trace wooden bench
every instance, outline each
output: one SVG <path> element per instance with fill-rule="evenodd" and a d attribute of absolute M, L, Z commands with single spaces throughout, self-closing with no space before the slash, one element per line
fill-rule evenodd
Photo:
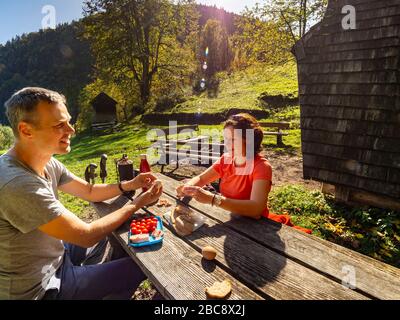
<path fill-rule="evenodd" d="M 189 139 L 175 140 L 177 139 L 159 141 L 158 146 L 158 151 L 161 159 L 154 164 L 161 165 L 161 172 L 164 172 L 164 167 L 172 162 L 176 162 L 177 165 L 175 171 L 179 166 L 179 161 L 188 160 L 190 164 L 204 166 L 209 166 L 211 165 L 220 158 L 224 151 L 224 144 L 214 143 L 210 143 L 210 136 L 200 135 Z"/>
<path fill-rule="evenodd" d="M 277 137 L 277 146 L 284 146 L 282 137 L 288 135 L 288 133 L 281 131 L 284 130 L 288 130 L 290 127 L 290 123 L 286 122 L 260 122 L 260 126 L 264 128 L 275 128 L 278 130 L 276 131 L 263 131 L 264 135 L 273 135 Z"/>
<path fill-rule="evenodd" d="M 111 129 L 117 126 L 115 121 L 112 122 L 107 122 L 97 123 L 93 123 L 91 127 L 93 131 L 102 131 L 107 129 Z"/>
<path fill-rule="evenodd" d="M 157 164 L 161 165 L 161 171 L 163 174 L 165 165 L 168 165 L 176 161 L 176 170 L 179 166 L 180 161 L 187 160 L 193 165 L 197 165 L 209 167 L 220 158 L 220 154 L 211 150 L 198 150 L 190 148 L 191 149 L 182 148 L 178 149 L 173 147 L 169 145 L 165 145 L 164 148 L 160 149 L 160 153 L 161 157 Z"/>
<path fill-rule="evenodd" d="M 170 127 L 161 129 L 157 129 L 163 131 L 164 137 L 166 138 L 165 143 L 169 143 L 170 140 L 173 140 L 168 136 L 177 134 L 177 135 L 181 134 L 186 133 L 190 134 L 190 137 L 193 137 L 193 131 L 198 131 L 199 129 L 198 125 L 197 124 L 193 125 L 187 125 L 174 127 Z M 156 142 L 160 139 L 154 139 L 156 140 L 152 140 L 152 142 Z"/>

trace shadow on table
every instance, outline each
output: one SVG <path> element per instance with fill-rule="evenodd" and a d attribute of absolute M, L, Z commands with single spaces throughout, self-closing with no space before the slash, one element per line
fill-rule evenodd
<path fill-rule="evenodd" d="M 230 221 L 211 226 L 205 225 L 191 235 L 186 238 L 190 241 L 204 238 L 216 238 L 225 237 L 224 242 L 224 257 L 217 256 L 217 261 L 221 262 L 223 268 L 224 260 L 228 267 L 228 271 L 240 277 L 242 281 L 249 285 L 261 288 L 267 284 L 275 281 L 286 264 L 286 257 L 280 253 L 285 252 L 285 244 L 280 237 L 278 233 L 282 225 L 271 221 L 264 218 L 257 220 L 242 217 L 232 214 Z M 212 272 L 216 266 L 215 262 L 202 259 L 202 267 L 208 272 Z M 209 241 L 205 240 L 205 245 L 212 245 L 213 240 Z"/>

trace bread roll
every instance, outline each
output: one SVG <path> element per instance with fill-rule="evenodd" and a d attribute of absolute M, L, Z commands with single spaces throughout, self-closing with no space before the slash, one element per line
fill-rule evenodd
<path fill-rule="evenodd" d="M 206 293 L 209 298 L 218 299 L 222 299 L 229 295 L 230 294 L 232 290 L 232 286 L 230 281 L 229 280 L 225 280 L 221 282 L 215 282 L 212 286 L 205 289 Z"/>
<path fill-rule="evenodd" d="M 217 255 L 217 250 L 210 246 L 207 246 L 203 248 L 202 251 L 203 258 L 210 261 L 215 259 Z"/>

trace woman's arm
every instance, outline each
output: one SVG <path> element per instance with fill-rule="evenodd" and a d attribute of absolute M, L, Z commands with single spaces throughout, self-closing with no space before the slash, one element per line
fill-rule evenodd
<path fill-rule="evenodd" d="M 271 181 L 265 180 L 257 180 L 253 182 L 252 191 L 251 195 L 250 200 L 239 200 L 222 197 L 222 201 L 220 207 L 226 210 L 240 215 L 257 219 L 261 218 L 262 214 L 268 203 L 268 196 L 271 189 Z"/>
<path fill-rule="evenodd" d="M 251 195 L 250 200 L 239 200 L 223 197 L 220 207 L 226 210 L 240 215 L 257 219 L 261 218 L 262 212 L 266 208 L 268 201 L 268 195 L 271 189 L 271 181 L 267 180 L 257 180 L 253 182 Z M 211 205 L 214 197 L 214 194 L 201 188 L 197 186 L 191 187 L 186 185 L 182 190 L 183 194 L 188 196 L 192 196 L 196 200 L 202 203 L 209 204 Z"/>
<path fill-rule="evenodd" d="M 191 186 L 202 187 L 216 180 L 220 177 L 218 172 L 212 167 L 209 168 L 199 175 L 194 177 L 188 181 L 184 184 L 178 186 L 176 190 L 178 195 L 180 197 L 184 196 L 182 192 L 182 189 L 186 186 Z"/>

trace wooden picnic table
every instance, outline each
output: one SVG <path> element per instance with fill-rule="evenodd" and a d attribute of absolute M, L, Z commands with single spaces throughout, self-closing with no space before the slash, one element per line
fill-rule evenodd
<path fill-rule="evenodd" d="M 201 300 L 206 299 L 205 287 L 210 286 L 216 281 L 231 280 L 234 289 L 228 299 L 234 300 L 245 299 L 249 300 L 270 299 L 400 299 L 400 270 L 394 267 L 322 239 L 263 218 L 257 221 L 232 214 L 222 209 L 198 203 L 194 199 L 189 206 L 204 215 L 207 219 L 206 224 L 189 236 L 181 237 L 175 234 L 163 217 L 165 236 L 163 243 L 151 247 L 135 248 L 127 246 L 130 220 L 113 234 L 133 260 L 137 263 L 162 295 L 167 299 L 176 299 Z M 172 205 L 170 208 L 153 206 L 146 209 L 160 217 L 173 209 L 177 199 L 175 189 L 179 182 L 163 175 L 157 174 L 164 186 L 162 198 L 170 201 Z M 120 208 L 130 201 L 121 196 L 111 201 L 92 204 L 99 215 L 103 216 Z M 218 251 L 216 261 L 205 261 L 201 255 L 201 249 L 209 244 Z"/>

